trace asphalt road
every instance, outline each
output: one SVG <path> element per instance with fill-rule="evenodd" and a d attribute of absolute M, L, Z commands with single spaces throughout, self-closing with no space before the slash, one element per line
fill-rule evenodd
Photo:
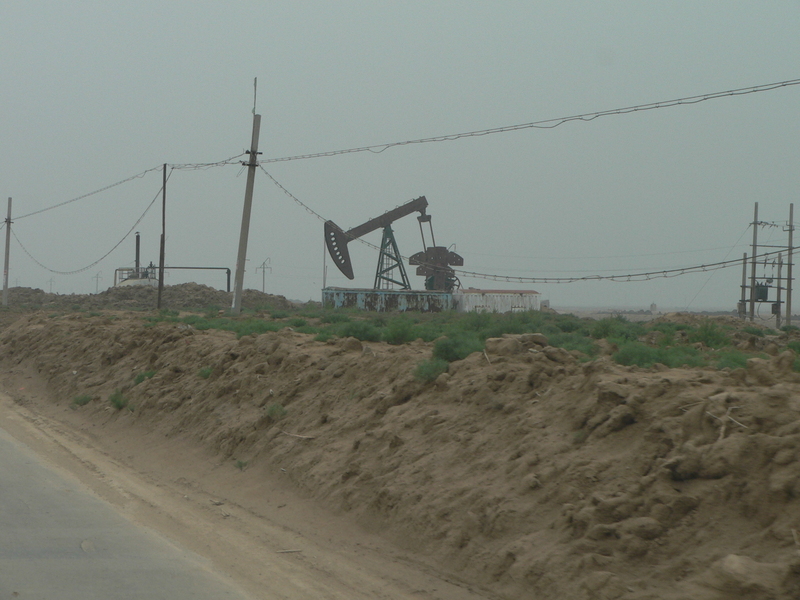
<path fill-rule="evenodd" d="M 95 496 L 75 481 L 65 477 L 39 460 L 31 450 L 12 439 L 4 430 L 0 429 L 0 600 L 115 600 L 150 599 L 246 600 L 247 596 L 236 590 L 201 557 L 179 548 L 155 532 L 139 527 L 118 514 L 113 507 Z"/>

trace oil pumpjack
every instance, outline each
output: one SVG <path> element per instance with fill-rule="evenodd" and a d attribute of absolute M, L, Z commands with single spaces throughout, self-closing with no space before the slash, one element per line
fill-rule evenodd
<path fill-rule="evenodd" d="M 417 267 L 416 274 L 425 277 L 425 290 L 450 292 L 460 285 L 452 266 L 463 266 L 463 257 L 443 246 L 436 246 L 430 215 L 426 211 L 429 202 L 422 196 L 347 231 L 343 230 L 332 221 L 325 221 L 324 228 L 326 245 L 332 259 L 341 272 L 349 279 L 355 279 L 348 248 L 348 243 L 382 227 L 383 233 L 373 289 L 388 289 L 396 285 L 402 290 L 410 290 L 411 286 L 394 235 L 391 224 L 400 219 L 415 212 L 419 212 L 418 220 L 422 238 L 423 250 L 409 257 L 409 264 Z M 426 245 L 423 223 L 427 223 L 430 229 L 431 247 Z"/>

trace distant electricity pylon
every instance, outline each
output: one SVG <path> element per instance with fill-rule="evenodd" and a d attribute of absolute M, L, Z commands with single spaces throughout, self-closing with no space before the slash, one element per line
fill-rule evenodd
<path fill-rule="evenodd" d="M 272 274 L 272 269 L 270 265 L 272 260 L 268 257 L 260 266 L 256 268 L 256 271 L 262 270 L 262 293 L 265 293 L 265 273 L 268 269 Z"/>
<path fill-rule="evenodd" d="M 91 277 L 96 281 L 96 294 L 99 293 L 99 282 L 101 278 L 102 272 L 98 272 L 95 276 Z"/>

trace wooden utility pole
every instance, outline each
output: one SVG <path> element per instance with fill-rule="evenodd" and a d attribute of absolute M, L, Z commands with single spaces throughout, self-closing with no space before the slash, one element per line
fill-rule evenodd
<path fill-rule="evenodd" d="M 738 315 L 742 320 L 746 319 L 747 310 L 746 307 L 746 297 L 747 283 L 747 253 L 744 253 L 742 266 L 743 266 L 742 276 L 741 293 L 741 297 L 739 305 Z"/>
<path fill-rule="evenodd" d="M 251 142 L 251 148 L 249 152 L 248 172 L 245 194 L 239 245 L 237 258 L 233 300 L 231 312 L 237 315 L 241 312 L 244 273 L 245 267 L 252 201 L 256 169 L 257 165 L 258 145 L 261 115 L 253 114 L 253 126 Z"/>
<path fill-rule="evenodd" d="M 164 162 L 163 169 L 163 174 L 162 178 L 163 182 L 162 187 L 162 231 L 160 239 L 159 270 L 158 290 L 157 301 L 157 309 L 161 309 L 162 294 L 164 286 L 165 237 L 165 216 L 166 196 L 167 164 Z"/>
<path fill-rule="evenodd" d="M 775 311 L 776 317 L 776 329 L 780 330 L 781 326 L 781 295 L 782 288 L 781 281 L 783 261 L 782 253 L 779 253 L 778 258 L 777 288 L 777 299 L 776 297 L 777 310 Z"/>
<path fill-rule="evenodd" d="M 791 325 L 792 297 L 792 281 L 793 253 L 793 231 L 794 227 L 793 222 L 793 203 L 790 203 L 789 218 L 788 246 L 787 263 L 786 292 L 785 322 L 787 327 Z"/>
<path fill-rule="evenodd" d="M 11 222 L 12 198 L 8 197 L 8 213 L 6 221 L 6 229 L 5 252 L 4 268 L 3 289 L 2 302 L 3 306 L 8 306 L 8 287 L 9 265 L 10 241 L 12 220 Z"/>
<path fill-rule="evenodd" d="M 755 311 L 756 289 L 756 271 L 757 249 L 758 216 L 758 202 L 755 202 L 753 225 L 753 237 L 751 261 L 752 268 L 751 270 L 750 293 L 750 298 L 749 317 L 751 322 L 754 322 Z"/>

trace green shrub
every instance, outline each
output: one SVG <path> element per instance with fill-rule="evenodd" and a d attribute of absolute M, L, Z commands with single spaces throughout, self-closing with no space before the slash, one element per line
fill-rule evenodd
<path fill-rule="evenodd" d="M 198 373 L 198 376 L 204 379 L 208 379 L 214 370 L 210 367 L 204 367 L 206 368 L 201 368 Z"/>
<path fill-rule="evenodd" d="M 433 357 L 441 359 L 450 362 L 458 360 L 462 360 L 474 352 L 482 351 L 484 347 L 484 342 L 475 333 L 460 332 L 462 333 L 455 333 L 450 336 L 440 339 L 434 344 Z"/>
<path fill-rule="evenodd" d="M 794 340 L 787 342 L 787 347 L 796 353 L 800 354 L 800 341 Z"/>
<path fill-rule="evenodd" d="M 298 328 L 303 327 L 307 325 L 307 323 L 306 319 L 295 317 L 288 320 L 289 327 L 290 326 L 294 328 Z"/>
<path fill-rule="evenodd" d="M 727 350 L 719 353 L 716 365 L 717 369 L 731 368 L 729 369 L 746 368 L 746 362 L 749 357 L 747 354 L 736 350 Z"/>
<path fill-rule="evenodd" d="M 319 333 L 319 328 L 315 327 L 311 325 L 305 325 L 295 328 L 296 332 L 305 334 L 314 335 Z"/>
<path fill-rule="evenodd" d="M 291 315 L 288 311 L 282 310 L 275 310 L 269 315 L 274 319 L 283 319 L 287 318 Z"/>
<path fill-rule="evenodd" d="M 577 350 L 588 356 L 596 356 L 599 350 L 597 345 L 592 338 L 588 337 L 576 332 L 562 333 L 552 334 L 548 336 L 548 342 L 551 346 L 563 348 L 568 351 Z"/>
<path fill-rule="evenodd" d="M 151 379 L 156 373 L 155 369 L 141 373 L 137 374 L 134 379 L 134 385 L 137 385 L 141 383 L 146 379 Z"/>
<path fill-rule="evenodd" d="M 388 325 L 383 333 L 383 340 L 392 345 L 400 345 L 411 341 L 416 338 L 414 334 L 414 324 L 408 317 L 398 317 L 389 321 Z"/>
<path fill-rule="evenodd" d="M 80 395 L 74 398 L 72 404 L 79 406 L 83 406 L 87 404 L 92 400 L 92 396 L 83 394 L 85 395 Z"/>
<path fill-rule="evenodd" d="M 702 366 L 705 362 L 703 357 L 697 349 L 687 346 L 665 347 L 652 347 L 639 342 L 627 342 L 620 347 L 618 352 L 612 357 L 617 363 L 628 366 L 636 365 L 642 367 L 649 367 L 657 363 L 663 364 L 669 367 L 674 368 L 685 366 L 689 367 Z"/>
<path fill-rule="evenodd" d="M 271 418 L 274 421 L 279 421 L 287 415 L 287 410 L 279 403 L 274 403 L 268 407 L 267 412 L 267 416 Z"/>
<path fill-rule="evenodd" d="M 218 306 L 213 305 L 205 308 L 205 317 L 209 319 L 215 318 L 219 316 L 221 312 L 226 312 Z"/>
<path fill-rule="evenodd" d="M 362 341 L 367 341 L 376 342 L 380 340 L 381 336 L 381 331 L 371 323 L 362 320 L 345 323 L 341 328 L 341 337 L 354 337 Z"/>
<path fill-rule="evenodd" d="M 321 320 L 324 323 L 328 323 L 333 324 L 337 323 L 350 322 L 351 320 L 349 316 L 345 314 L 338 312 L 330 312 L 322 317 Z"/>
<path fill-rule="evenodd" d="M 596 339 L 601 339 L 625 341 L 633 341 L 646 332 L 642 325 L 635 323 L 631 323 L 621 316 L 600 319 L 589 328 L 590 336 Z"/>
<path fill-rule="evenodd" d="M 423 361 L 416 366 L 414 373 L 414 377 L 418 380 L 424 382 L 432 382 L 440 375 L 448 371 L 449 364 L 446 360 L 436 358 Z"/>
<path fill-rule="evenodd" d="M 124 396 L 121 390 L 117 388 L 109 397 L 109 401 L 112 406 L 118 410 L 125 408 L 128 404 L 128 400 Z"/>
<path fill-rule="evenodd" d="M 741 329 L 746 333 L 760 337 L 762 337 L 765 335 L 765 331 L 763 329 L 753 326 L 748 326 Z"/>
<path fill-rule="evenodd" d="M 334 335 L 328 332 L 324 331 L 319 333 L 318 333 L 314 339 L 319 342 L 326 342 L 333 337 L 334 337 Z"/>
<path fill-rule="evenodd" d="M 561 332 L 567 333 L 571 333 L 577 331 L 585 326 L 580 320 L 570 315 L 566 317 L 568 318 L 561 319 L 554 324 Z"/>
<path fill-rule="evenodd" d="M 694 343 L 699 342 L 710 348 L 718 349 L 729 344 L 729 339 L 727 333 L 714 322 L 708 321 L 702 324 L 693 332 L 689 334 L 689 342 Z"/>

